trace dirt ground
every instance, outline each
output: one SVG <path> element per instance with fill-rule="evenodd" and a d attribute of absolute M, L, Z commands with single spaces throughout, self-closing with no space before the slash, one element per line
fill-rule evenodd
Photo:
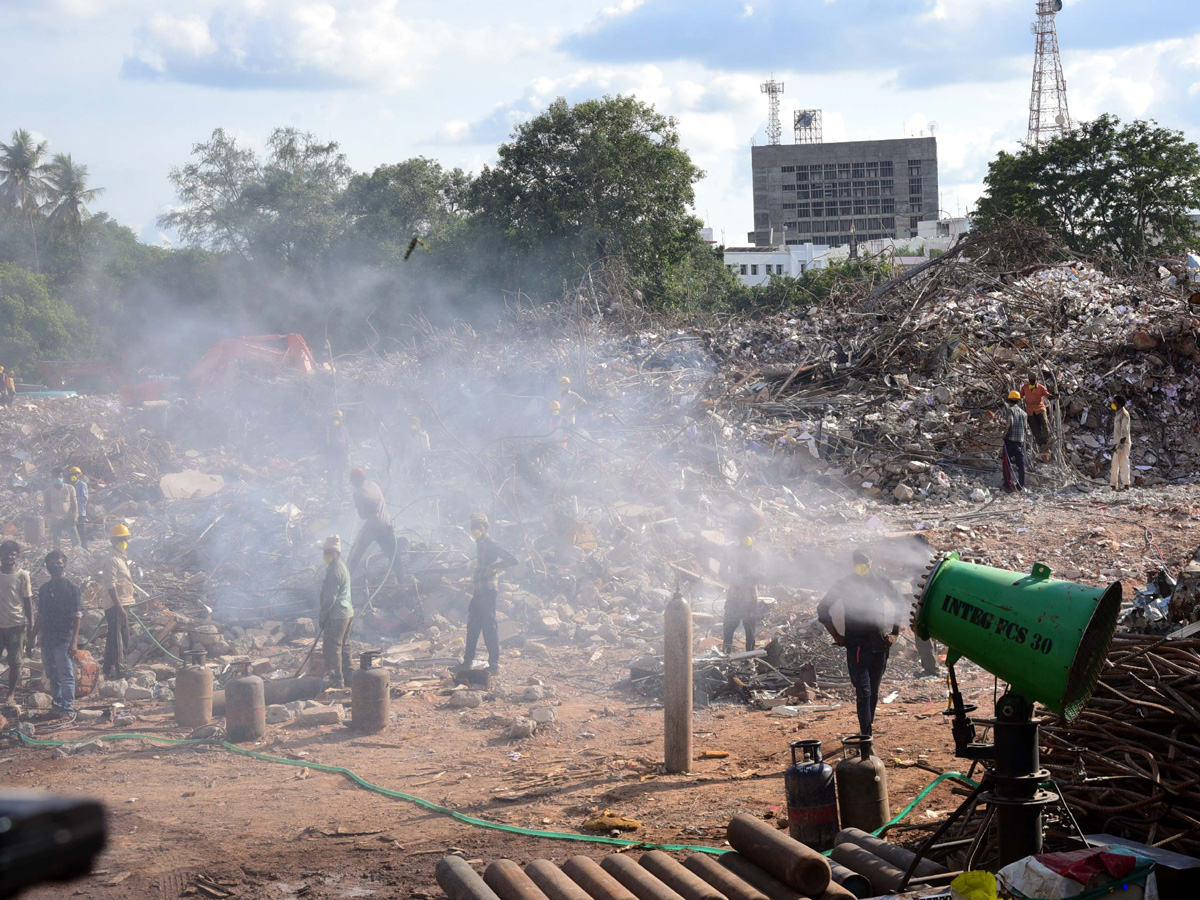
<path fill-rule="evenodd" d="M 789 719 L 735 704 L 715 704 L 694 714 L 695 750 L 729 750 L 729 758 L 697 761 L 689 775 L 662 775 L 662 712 L 621 685 L 630 656 L 614 649 L 592 664 L 590 651 L 564 643 L 536 661 L 509 653 L 500 679 L 515 699 L 496 699 L 471 710 L 450 709 L 436 680 L 393 700 L 394 724 L 383 733 L 359 737 L 343 725 L 312 729 L 270 725 L 266 739 L 250 748 L 299 761 L 344 766 L 378 785 L 507 825 L 574 834 L 587 814 L 608 809 L 643 823 L 632 836 L 645 841 L 720 846 L 729 817 L 741 810 L 764 816 L 785 804 L 781 774 L 789 759 L 788 741 L 811 737 L 823 740 L 828 753 L 856 729 L 853 700 L 843 693 L 840 708 Z M 10 747 L 0 753 L 0 777 L 7 786 L 87 795 L 105 801 L 110 811 L 110 845 L 88 879 L 33 891 L 29 897 L 166 898 L 209 895 L 188 886 L 201 875 L 236 897 L 440 897 L 432 871 L 443 854 L 459 849 L 470 861 L 562 859 L 579 852 L 598 857 L 613 849 L 597 844 L 516 835 L 469 825 L 363 789 L 341 776 L 239 756 L 218 748 L 164 746 L 132 740 L 112 743 L 106 753 L 52 760 L 50 750 Z M 817 545 L 833 554 L 850 540 L 918 529 L 935 549 L 965 549 L 973 560 L 1023 570 L 1043 559 L 1061 575 L 1096 584 L 1120 578 L 1128 598 L 1161 557 L 1176 569 L 1196 549 L 1197 490 L 1189 486 L 1130 492 L 1000 499 L 986 507 L 875 511 L 814 524 L 812 534 L 774 534 L 776 544 Z M 888 678 L 882 692 L 900 692 L 894 702 L 879 707 L 876 752 L 888 763 L 891 806 L 898 811 L 935 776 L 927 770 L 901 766 L 919 759 L 934 770 L 966 771 L 967 762 L 954 759 L 941 681 Z M 527 740 L 510 741 L 497 721 L 529 710 L 519 691 L 532 675 L 556 688 L 557 721 Z M 167 706 L 134 703 L 139 733 L 179 737 Z M 943 783 L 907 818 L 910 823 L 932 822 L 960 800 Z M 964 691 L 988 713 L 994 679 L 977 670 L 965 678 Z M 84 740 L 108 728 L 95 725 L 57 732 L 58 740 Z M 414 678 L 446 669 L 409 669 Z"/>

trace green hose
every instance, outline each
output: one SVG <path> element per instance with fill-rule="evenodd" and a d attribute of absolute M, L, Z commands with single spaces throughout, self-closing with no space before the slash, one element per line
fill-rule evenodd
<path fill-rule="evenodd" d="M 159 643 L 150 630 L 140 618 L 133 612 L 131 608 L 126 608 L 126 612 L 131 615 L 158 649 L 162 651 L 166 656 L 180 664 L 185 664 L 183 660 L 173 654 Z"/>
<path fill-rule="evenodd" d="M 175 739 L 137 733 L 120 733 L 100 736 L 94 740 L 108 741 L 126 739 L 139 739 L 159 742 L 171 745 L 216 745 L 237 754 L 264 761 L 341 775 L 363 788 L 390 798 L 409 802 L 429 811 L 445 815 L 465 824 L 525 836 L 671 851 L 685 851 L 721 855 L 730 851 L 726 848 L 673 844 L 661 844 L 571 833 L 545 831 L 509 825 L 467 815 L 416 796 L 382 787 L 366 780 L 349 768 L 279 757 L 244 749 L 232 743 L 205 740 Z M 958 773 L 942 774 L 928 785 L 905 809 L 886 825 L 877 830 L 875 834 L 897 823 L 907 816 L 932 789 L 948 778 L 957 778 L 976 787 L 974 782 Z M 12 731 L 20 742 L 33 747 L 60 747 L 70 742 L 50 740 L 37 740 L 18 732 Z"/>

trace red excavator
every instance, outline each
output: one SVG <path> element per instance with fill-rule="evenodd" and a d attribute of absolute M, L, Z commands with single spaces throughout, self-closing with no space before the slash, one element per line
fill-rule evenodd
<path fill-rule="evenodd" d="M 161 377 L 137 383 L 119 366 L 93 362 L 39 363 L 38 371 L 46 384 L 58 387 L 74 387 L 80 380 L 93 380 L 113 385 L 111 389 L 119 389 L 123 404 L 134 407 L 146 401 L 164 399 L 166 395 L 182 391 L 194 394 L 231 383 L 240 372 L 268 375 L 287 372 L 309 375 L 316 369 L 316 361 L 303 337 L 297 333 L 248 336 L 219 340 L 182 379 Z"/>

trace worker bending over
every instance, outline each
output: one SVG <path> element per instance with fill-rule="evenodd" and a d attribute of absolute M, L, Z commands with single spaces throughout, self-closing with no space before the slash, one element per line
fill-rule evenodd
<path fill-rule="evenodd" d="M 363 469 L 356 468 L 350 471 L 349 479 L 354 489 L 353 499 L 356 510 L 363 523 L 360 533 L 351 550 L 347 568 L 352 572 L 356 571 L 370 543 L 377 544 L 397 576 L 401 578 L 402 566 L 399 557 L 393 525 L 382 490 L 376 483 L 367 479 Z"/>
<path fill-rule="evenodd" d="M 855 691 L 860 733 L 868 736 L 872 734 L 880 687 L 892 646 L 898 638 L 900 627 L 900 601 L 890 582 L 872 574 L 870 557 L 865 551 L 859 550 L 853 553 L 853 573 L 837 581 L 818 605 L 817 615 L 837 646 L 846 648 L 848 669 Z"/>
<path fill-rule="evenodd" d="M 473 595 L 468 608 L 467 632 L 463 664 L 464 671 L 469 671 L 473 662 L 479 638 L 482 634 L 489 656 L 489 674 L 496 675 L 499 670 L 499 642 L 496 612 L 499 571 L 517 564 L 517 560 L 488 535 L 489 520 L 484 513 L 474 513 L 470 519 L 470 533 L 476 544 L 477 556 L 473 587 Z"/>
<path fill-rule="evenodd" d="M 341 539 L 337 534 L 327 538 L 323 546 L 323 559 L 327 566 L 320 594 L 319 625 L 323 634 L 323 653 L 326 687 L 341 688 L 345 686 L 344 677 L 352 668 L 349 647 L 349 638 L 354 612 L 352 604 L 350 572 L 341 559 Z"/>

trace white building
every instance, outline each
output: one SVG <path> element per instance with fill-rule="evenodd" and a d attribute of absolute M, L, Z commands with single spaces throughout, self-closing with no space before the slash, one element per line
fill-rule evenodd
<path fill-rule="evenodd" d="M 952 243 L 959 237 L 966 234 L 970 231 L 970 221 L 965 217 L 956 217 L 937 220 L 923 221 L 919 222 L 917 228 L 917 236 L 925 239 L 950 238 Z"/>
<path fill-rule="evenodd" d="M 765 284 L 771 276 L 785 276 L 798 277 L 810 269 L 825 268 L 832 259 L 843 258 L 848 254 L 844 248 L 833 248 L 809 243 L 775 246 L 725 248 L 724 253 L 725 264 L 747 287 Z"/>

